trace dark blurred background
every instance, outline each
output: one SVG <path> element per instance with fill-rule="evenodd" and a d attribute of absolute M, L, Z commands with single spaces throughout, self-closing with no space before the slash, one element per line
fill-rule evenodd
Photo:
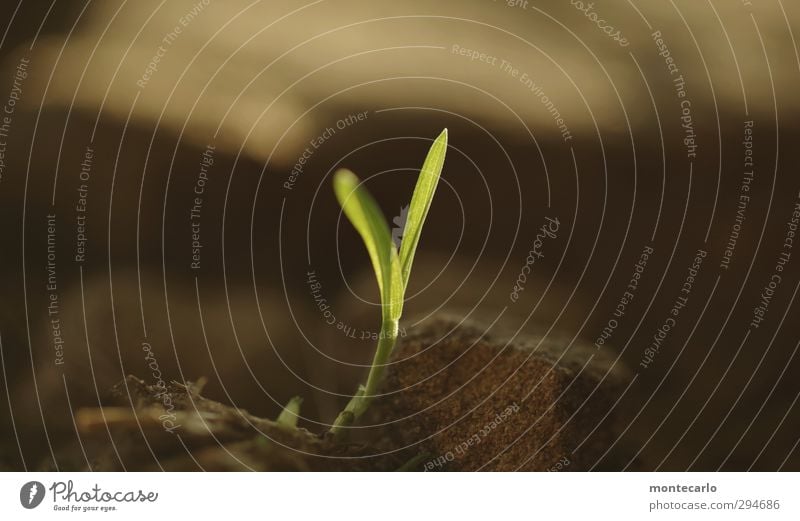
<path fill-rule="evenodd" d="M 417 255 L 403 328 L 443 310 L 478 317 L 522 332 L 564 336 L 566 342 L 594 343 L 612 318 L 619 322 L 603 349 L 615 349 L 637 379 L 617 406 L 626 418 L 616 448 L 638 456 L 649 470 L 799 470 L 797 323 L 798 253 L 784 246 L 800 193 L 797 171 L 800 64 L 794 35 L 800 28 L 800 7 L 789 2 L 597 1 L 590 10 L 573 3 L 480 1 L 400 2 L 120 2 L 7 2 L 2 9 L 0 100 L 8 115 L 0 190 L 2 283 L 3 459 L 6 467 L 34 469 L 58 461 L 58 447 L 75 443 L 72 410 L 101 404 L 110 387 L 128 374 L 154 378 L 141 346 L 150 344 L 164 378 L 181 382 L 208 377 L 207 395 L 269 417 L 292 395 L 305 395 L 304 425 L 315 430 L 332 420 L 364 373 L 375 345 L 358 337 L 378 328 L 377 290 L 361 240 L 342 218 L 330 187 L 331 172 L 345 166 L 362 176 L 391 221 L 409 201 L 419 168 L 432 139 L 447 126 L 452 147 Z M 686 303 L 651 364 L 639 365 L 677 298 L 698 250 L 708 252 Z M 545 218 L 561 222 L 516 303 L 508 297 Z M 654 250 L 624 317 L 613 316 L 645 247 Z M 757 328 L 750 324 L 774 274 L 781 275 Z M 345 328 L 332 327 L 312 294 L 309 271 L 322 288 L 316 294 Z M 783 271 L 775 271 L 782 251 L 791 254 Z M 56 329 L 64 340 L 62 355 L 53 348 Z M 48 238 L 55 252 L 48 278 Z M 75 258 L 83 233 L 86 258 Z M 54 297 L 59 313 L 47 314 Z"/>

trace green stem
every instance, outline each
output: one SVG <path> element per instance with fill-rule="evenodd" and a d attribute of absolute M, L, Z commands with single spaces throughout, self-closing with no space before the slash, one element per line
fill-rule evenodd
<path fill-rule="evenodd" d="M 377 347 L 366 384 L 360 387 L 356 394 L 350 400 L 345 408 L 337 417 L 330 430 L 334 434 L 340 434 L 343 428 L 350 425 L 366 412 L 374 398 L 384 373 L 385 366 L 394 348 L 398 334 L 399 328 L 398 320 L 387 319 L 383 321 Z"/>

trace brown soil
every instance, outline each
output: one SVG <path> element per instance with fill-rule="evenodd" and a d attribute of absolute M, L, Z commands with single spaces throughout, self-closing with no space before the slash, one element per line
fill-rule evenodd
<path fill-rule="evenodd" d="M 319 437 L 304 429 L 291 429 L 217 402 L 203 398 L 200 394 L 201 386 L 185 386 L 175 383 L 168 389 L 167 400 L 161 390 L 131 376 L 114 389 L 120 406 L 78 410 L 75 426 L 81 434 L 89 465 L 95 471 L 135 470 L 140 471 L 160 470 L 179 471 L 237 471 L 246 470 L 269 471 L 383 471 L 398 470 L 405 462 L 402 454 L 375 456 L 381 452 L 361 444 L 336 442 L 328 437 Z M 71 447 L 72 459 L 82 457 L 79 447 Z M 164 409 L 164 402 L 175 406 L 168 412 Z"/>
<path fill-rule="evenodd" d="M 614 463 L 600 460 L 616 438 L 614 412 L 603 419 L 630 380 L 623 368 L 604 353 L 593 348 L 575 345 L 565 351 L 567 341 L 534 338 L 520 339 L 509 345 L 502 335 L 489 335 L 482 325 L 462 322 L 455 318 L 439 318 L 416 330 L 399 343 L 393 357 L 396 362 L 388 369 L 384 392 L 393 393 L 381 400 L 373 412 L 378 420 L 393 422 L 388 430 L 397 446 L 416 445 L 430 454 L 420 466 L 426 470 L 587 470 L 599 462 L 597 469 L 614 468 Z"/>
<path fill-rule="evenodd" d="M 63 448 L 59 462 L 71 461 L 70 468 L 106 471 L 127 470 L 215 471 L 228 470 L 372 471 L 411 470 L 578 470 L 615 468 L 604 454 L 616 438 L 614 404 L 630 377 L 603 352 L 577 345 L 565 351 L 566 342 L 528 338 L 509 344 L 500 333 L 487 334 L 485 326 L 445 316 L 428 322 L 399 340 L 384 386 L 385 397 L 378 400 L 353 436 L 359 443 L 314 434 L 306 430 L 289 428 L 201 396 L 203 382 L 186 386 L 173 382 L 165 392 L 132 376 L 114 387 L 114 402 L 103 408 L 79 409 L 74 424 L 83 445 Z"/>

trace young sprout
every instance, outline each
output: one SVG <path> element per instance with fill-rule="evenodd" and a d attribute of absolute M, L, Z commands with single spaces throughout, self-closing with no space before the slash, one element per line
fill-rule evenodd
<path fill-rule="evenodd" d="M 398 251 L 392 239 L 387 222 L 375 201 L 352 171 L 342 169 L 336 172 L 333 180 L 335 194 L 345 214 L 362 238 L 370 257 L 380 291 L 382 318 L 380 336 L 366 384 L 360 386 L 345 408 L 334 421 L 331 432 L 336 434 L 359 418 L 369 407 L 380 383 L 384 369 L 396 342 L 406 289 L 417 245 L 443 168 L 447 147 L 448 132 L 446 128 L 435 140 L 426 158 L 412 196 L 402 240 Z"/>
<path fill-rule="evenodd" d="M 281 426 L 288 428 L 296 428 L 298 423 L 300 413 L 300 409 L 303 402 L 303 398 L 295 395 L 286 405 L 276 420 L 276 423 Z"/>

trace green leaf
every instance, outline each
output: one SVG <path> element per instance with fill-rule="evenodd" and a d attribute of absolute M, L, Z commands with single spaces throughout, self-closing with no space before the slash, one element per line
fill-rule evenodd
<path fill-rule="evenodd" d="M 396 343 L 399 321 L 402 311 L 404 296 L 415 252 L 428 211 L 442 170 L 447 149 L 447 128 L 435 140 L 424 163 L 410 203 L 399 255 L 390 234 L 388 225 L 376 202 L 362 186 L 358 178 L 350 170 L 338 170 L 334 176 L 334 191 L 339 202 L 348 218 L 361 236 L 369 253 L 381 293 L 383 319 L 380 336 L 366 384 L 359 389 L 336 419 L 330 429 L 333 434 L 340 435 L 367 410 L 377 391 L 387 362 Z"/>
<path fill-rule="evenodd" d="M 399 254 L 403 287 L 407 286 L 415 253 L 421 234 L 422 228 L 428 213 L 440 176 L 444 163 L 447 150 L 448 130 L 444 129 L 434 142 L 429 151 L 424 163 L 411 200 Z"/>
<path fill-rule="evenodd" d="M 334 191 L 341 206 L 350 221 L 362 238 L 368 251 L 378 283 L 381 296 L 383 316 L 386 320 L 398 320 L 402 312 L 403 296 L 405 286 L 402 279 L 397 249 L 392 241 L 388 225 L 376 202 L 362 185 L 357 176 L 347 169 L 341 169 L 334 174 Z"/>
<path fill-rule="evenodd" d="M 276 421 L 278 424 L 285 427 L 296 428 L 299 419 L 300 409 L 303 402 L 303 398 L 299 396 L 292 397 L 278 417 Z"/>

